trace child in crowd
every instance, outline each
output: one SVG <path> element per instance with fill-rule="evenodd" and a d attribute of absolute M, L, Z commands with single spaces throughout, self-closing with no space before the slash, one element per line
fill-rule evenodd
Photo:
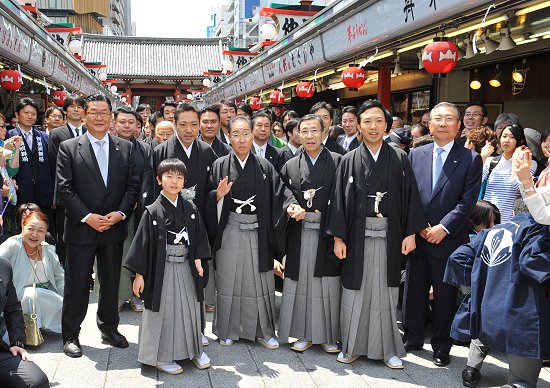
<path fill-rule="evenodd" d="M 200 302 L 203 297 L 203 285 L 208 280 L 203 278 L 202 258 L 210 258 L 210 249 L 204 225 L 195 206 L 180 195 L 187 178 L 187 171 L 184 163 L 177 159 L 167 159 L 160 163 L 157 173 L 157 183 L 163 187 L 161 193 L 154 203 L 146 207 L 134 239 L 124 262 L 125 267 L 136 273 L 133 289 L 134 294 L 145 302 L 145 307 L 140 328 L 138 360 L 144 364 L 151 365 L 162 371 L 172 374 L 182 373 L 183 369 L 175 360 L 191 359 L 197 368 L 206 370 L 210 365 L 210 360 L 204 352 L 201 339 Z"/>

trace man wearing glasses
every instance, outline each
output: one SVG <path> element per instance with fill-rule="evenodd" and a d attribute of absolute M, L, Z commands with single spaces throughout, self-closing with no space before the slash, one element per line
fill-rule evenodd
<path fill-rule="evenodd" d="M 66 210 L 64 240 L 67 246 L 65 268 L 65 291 L 62 314 L 62 333 L 65 353 L 70 357 L 80 357 L 82 353 L 79 341 L 80 327 L 86 315 L 89 297 L 89 280 L 95 258 L 97 261 L 97 273 L 101 286 L 98 306 L 97 321 L 103 340 L 115 347 L 124 348 L 129 346 L 126 338 L 118 332 L 118 292 L 123 246 L 127 233 L 124 220 L 131 215 L 139 193 L 140 174 L 134 161 L 134 148 L 130 142 L 107 134 L 112 120 L 112 109 L 110 101 L 103 95 L 97 94 L 88 97 L 84 105 L 84 116 L 87 132 L 82 136 L 65 141 L 60 144 L 57 162 L 57 180 L 58 194 Z"/>
<path fill-rule="evenodd" d="M 462 132 L 461 137 L 458 141 L 459 145 L 464 146 L 468 134 L 471 130 L 476 129 L 482 126 L 487 124 L 488 118 L 488 112 L 486 107 L 483 103 L 477 102 L 472 102 L 467 104 L 464 112 L 463 121 L 464 128 Z"/>

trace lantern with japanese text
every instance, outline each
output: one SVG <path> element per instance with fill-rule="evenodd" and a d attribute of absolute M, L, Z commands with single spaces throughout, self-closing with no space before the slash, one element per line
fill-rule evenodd
<path fill-rule="evenodd" d="M 249 104 L 252 110 L 258 110 L 262 108 L 262 102 L 260 97 L 252 97 L 249 102 Z"/>
<path fill-rule="evenodd" d="M 0 84 L 3 89 L 10 91 L 15 91 L 19 89 L 22 85 L 22 76 L 20 72 L 16 70 L 4 70 L 0 72 Z"/>
<path fill-rule="evenodd" d="M 348 68 L 345 69 L 342 73 L 342 81 L 345 86 L 349 88 L 350 91 L 357 91 L 364 83 L 366 79 L 366 71 L 361 67 L 357 64 L 350 64 Z"/>
<path fill-rule="evenodd" d="M 448 73 L 453 70 L 458 61 L 458 48 L 455 43 L 447 40 L 443 37 L 436 37 L 433 42 L 427 45 L 422 51 L 422 63 L 426 71 L 432 74 L 436 77 L 445 77 L 447 72 Z"/>
<path fill-rule="evenodd" d="M 273 104 L 281 104 L 284 102 L 285 98 L 285 96 L 282 90 L 276 89 L 270 93 L 270 99 Z"/>
<path fill-rule="evenodd" d="M 56 90 L 52 95 L 52 100 L 56 106 L 62 106 L 64 102 L 67 95 L 67 93 L 63 90 Z"/>
<path fill-rule="evenodd" d="M 310 98 L 314 95 L 315 89 L 314 83 L 309 81 L 300 81 L 296 87 L 296 92 L 299 97 L 304 98 Z"/>

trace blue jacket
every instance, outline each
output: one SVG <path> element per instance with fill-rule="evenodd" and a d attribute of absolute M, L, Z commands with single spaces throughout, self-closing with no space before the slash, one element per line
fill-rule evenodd
<path fill-rule="evenodd" d="M 548 226 L 537 224 L 532 217 L 526 214 L 518 214 L 508 222 L 480 232 L 473 241 L 458 248 L 449 258 L 444 278 L 445 282 L 456 285 L 471 285 L 471 299 L 464 301 L 455 317 L 451 331 L 451 337 L 463 341 L 469 338 L 478 338 L 491 349 L 518 356 L 539 359 L 550 358 L 550 304 L 545 294 L 550 283 L 550 232 Z"/>

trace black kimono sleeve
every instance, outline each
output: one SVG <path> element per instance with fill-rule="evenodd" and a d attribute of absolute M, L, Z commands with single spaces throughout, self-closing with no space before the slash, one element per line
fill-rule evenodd
<path fill-rule="evenodd" d="M 327 224 L 326 234 L 330 236 L 341 238 L 342 240 L 347 241 L 348 235 L 348 221 L 346 218 L 346 209 L 353 214 L 353 201 L 346 201 L 354 193 L 348 192 L 352 189 L 353 185 L 349 185 L 349 190 L 347 191 L 348 181 L 351 172 L 347 169 L 350 159 L 342 161 L 339 165 L 336 172 L 336 180 L 331 199 L 331 205 L 328 209 Z"/>
<path fill-rule="evenodd" d="M 154 242 L 156 239 L 152 228 L 153 224 L 151 215 L 146 209 L 142 216 L 135 235 L 133 239 L 127 254 L 123 262 L 123 266 L 132 272 L 140 274 L 146 278 L 150 277 L 152 266 L 152 259 L 156 253 L 155 251 Z"/>
<path fill-rule="evenodd" d="M 298 202 L 291 191 L 283 182 L 279 174 L 272 170 L 271 179 L 272 179 L 273 195 L 272 218 L 274 225 L 274 235 L 272 239 L 272 245 L 277 259 L 281 258 L 286 254 L 285 249 L 286 243 L 285 239 L 286 235 L 285 233 L 286 225 L 288 220 L 287 209 L 290 204 L 298 204 Z"/>

